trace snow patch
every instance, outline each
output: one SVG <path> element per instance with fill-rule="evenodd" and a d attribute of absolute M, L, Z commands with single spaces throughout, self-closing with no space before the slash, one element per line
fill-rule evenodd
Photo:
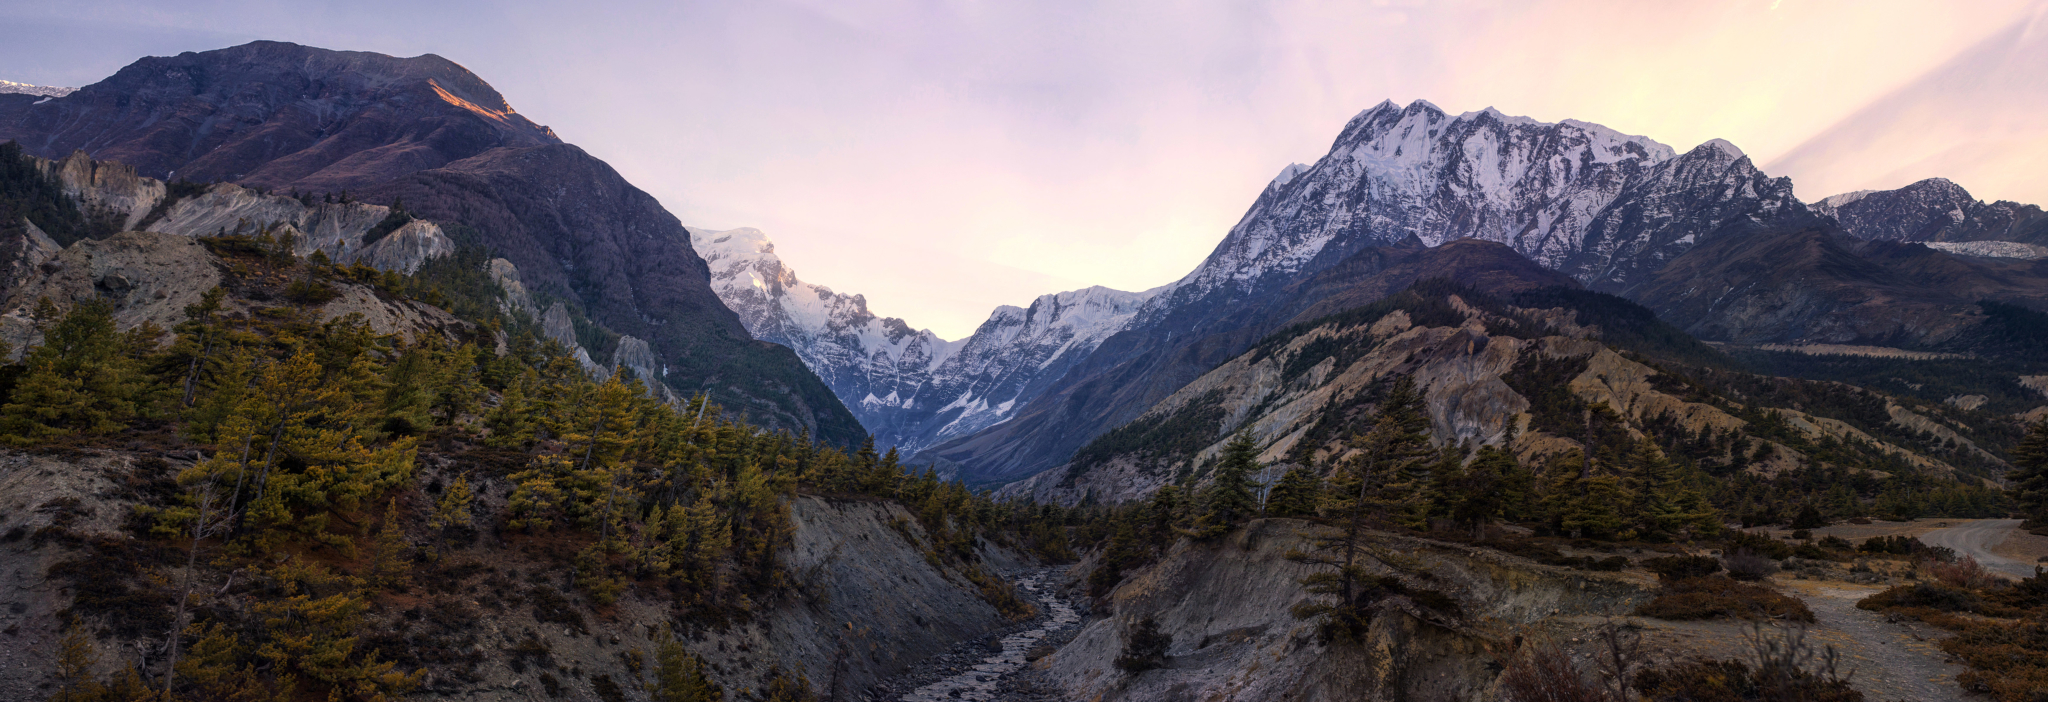
<path fill-rule="evenodd" d="M 1930 248 L 1957 255 L 1992 258 L 2007 258 L 2027 260 L 2035 260 L 2048 259 L 2048 247 L 2018 242 L 2004 241 L 1972 241 L 1968 242 L 1922 242 Z"/>

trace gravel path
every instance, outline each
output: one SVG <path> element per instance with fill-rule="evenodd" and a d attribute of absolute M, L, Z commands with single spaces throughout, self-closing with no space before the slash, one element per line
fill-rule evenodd
<path fill-rule="evenodd" d="M 1079 631 L 1082 613 L 1060 595 L 1054 583 L 1054 567 L 1024 572 L 1015 581 L 1020 595 L 1031 601 L 1040 613 L 1036 618 L 959 647 L 923 663 L 910 671 L 870 688 L 865 697 L 870 700 L 900 700 L 904 702 L 936 702 L 956 700 L 987 702 L 1051 702 L 1063 698 L 1018 672 L 1039 655 L 1070 640 Z"/>
<path fill-rule="evenodd" d="M 2034 565 L 1995 554 L 1990 551 L 2012 534 L 2023 521 L 2016 519 L 1985 519 L 1927 532 L 1918 538 L 1929 545 L 1951 548 L 1959 554 L 1973 557 L 1982 565 L 1998 573 L 2017 578 L 2031 577 L 2035 574 Z"/>

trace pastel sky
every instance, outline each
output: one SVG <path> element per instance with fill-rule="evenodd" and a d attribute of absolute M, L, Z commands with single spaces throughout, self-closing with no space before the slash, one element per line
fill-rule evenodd
<path fill-rule="evenodd" d="M 803 279 L 867 296 L 872 310 L 959 339 L 999 304 L 1027 304 L 1035 295 L 1099 284 L 1134 291 L 1174 281 L 1201 261 L 1282 166 L 1320 158 L 1346 119 L 1384 99 L 1426 99 L 1452 112 L 1490 107 L 1543 120 L 1584 119 L 1686 149 L 1712 137 L 1732 140 L 1774 175 L 1792 176 L 1802 200 L 1945 175 L 1981 198 L 2048 202 L 2048 180 L 2037 176 L 2048 141 L 2048 0 L 1937 3 L 1882 0 L 1316 2 L 958 2 L 807 0 L 732 2 L 282 2 L 275 0 L 55 0 L 0 4 L 0 79 L 71 87 L 98 81 L 136 58 L 271 39 L 405 56 L 434 52 L 471 68 L 504 93 L 516 109 L 611 163 L 691 226 L 762 228 Z"/>

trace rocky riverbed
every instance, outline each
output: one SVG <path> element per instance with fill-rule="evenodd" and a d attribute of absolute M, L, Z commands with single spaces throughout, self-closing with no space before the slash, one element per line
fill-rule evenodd
<path fill-rule="evenodd" d="M 868 690 L 865 699 L 878 701 L 927 702 L 958 700 L 1013 702 L 1037 702 L 1063 699 L 1055 690 L 1025 673 L 1028 664 L 1070 640 L 1079 631 L 1084 607 L 1070 602 L 1057 588 L 1058 568 L 1043 568 L 1018 572 L 1013 575 L 1019 594 L 1032 602 L 1039 614 L 1032 619 L 958 646 Z"/>

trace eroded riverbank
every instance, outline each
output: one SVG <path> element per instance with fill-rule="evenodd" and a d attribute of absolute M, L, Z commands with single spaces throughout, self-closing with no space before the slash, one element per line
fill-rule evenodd
<path fill-rule="evenodd" d="M 1051 689 L 1038 684 L 1029 676 L 1021 674 L 1030 662 L 1070 640 L 1080 629 L 1084 608 L 1067 600 L 1057 587 L 1058 567 L 1019 572 L 1014 580 L 1020 595 L 1031 601 L 1038 611 L 1037 617 L 960 646 L 918 665 L 910 671 L 868 689 L 867 700 L 900 700 L 904 702 L 937 702 L 943 700 L 967 700 L 981 702 L 1033 702 L 1062 699 Z"/>

